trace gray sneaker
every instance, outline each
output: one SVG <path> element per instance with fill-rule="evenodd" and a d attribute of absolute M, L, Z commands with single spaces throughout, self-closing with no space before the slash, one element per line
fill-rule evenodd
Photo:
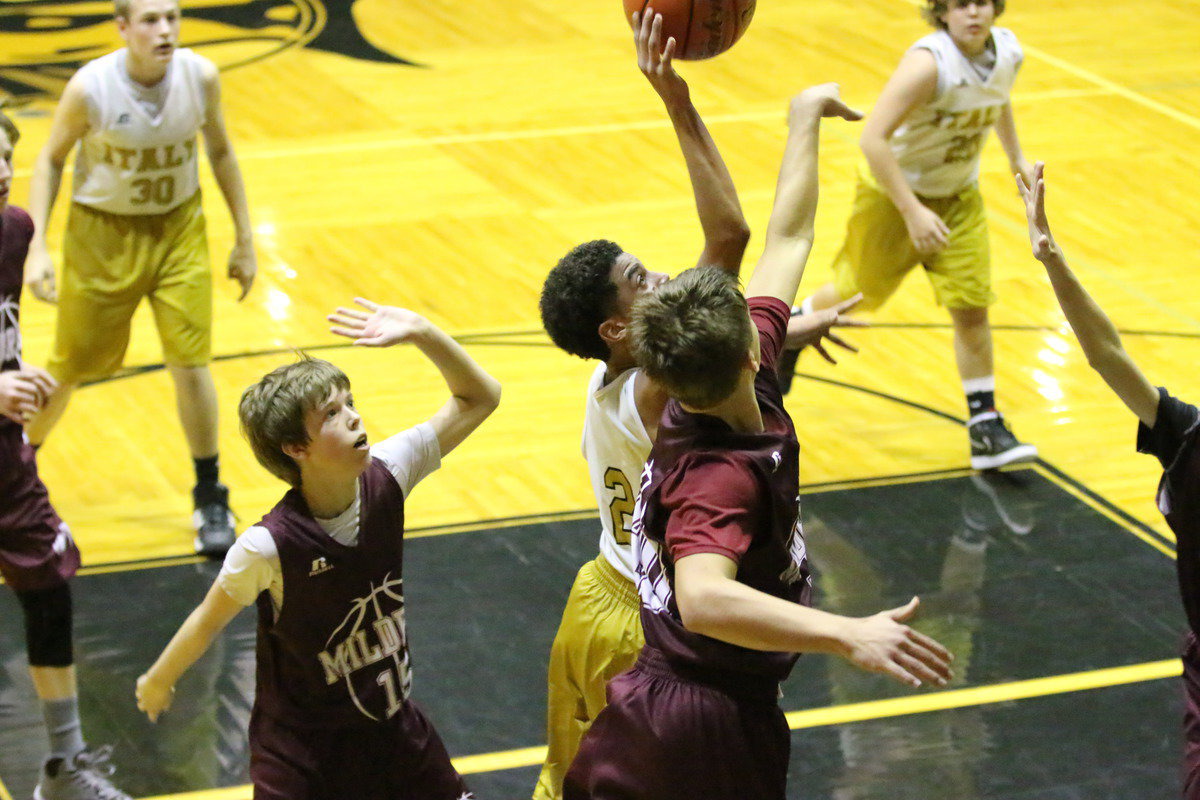
<path fill-rule="evenodd" d="M 84 750 L 70 759 L 51 758 L 43 766 L 40 780 L 34 791 L 33 800 L 133 800 L 130 796 L 116 788 L 109 779 L 113 772 L 113 766 L 109 763 L 112 747 L 107 745 L 94 750 Z"/>

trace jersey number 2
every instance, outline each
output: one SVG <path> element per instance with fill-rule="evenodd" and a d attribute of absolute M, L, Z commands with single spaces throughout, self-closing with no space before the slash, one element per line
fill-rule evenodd
<path fill-rule="evenodd" d="M 627 545 L 630 541 L 630 526 L 635 506 L 635 497 L 630 483 L 622 471 L 614 467 L 609 467 L 606 471 L 604 476 L 605 486 L 616 493 L 609 505 L 614 537 L 618 544 Z"/>

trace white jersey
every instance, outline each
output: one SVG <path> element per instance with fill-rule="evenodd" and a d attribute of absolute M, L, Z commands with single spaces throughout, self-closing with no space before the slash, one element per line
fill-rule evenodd
<path fill-rule="evenodd" d="M 980 64 L 983 59 L 972 60 L 960 50 L 946 31 L 939 31 L 917 40 L 912 49 L 926 49 L 932 53 L 937 66 L 937 89 L 932 101 L 913 110 L 890 139 L 891 148 L 912 191 L 919 196 L 938 198 L 953 196 L 978 181 L 980 154 L 988 133 L 1009 101 L 1011 91 L 1023 59 L 1023 52 L 1014 34 L 1009 29 L 993 28 L 991 34 L 992 51 L 986 57 L 995 56 L 990 70 Z"/>
<path fill-rule="evenodd" d="M 141 95 L 155 92 L 155 87 L 140 87 L 130 78 L 126 69 L 126 51 L 122 49 L 85 64 L 79 72 L 87 105 L 89 130 L 80 140 L 74 171 L 73 201 L 113 214 L 128 215 L 162 214 L 175 208 L 193 196 L 199 188 L 197 142 L 197 132 L 207 119 L 207 105 L 203 82 L 204 59 L 188 49 L 177 49 L 157 92 L 162 102 L 157 114 L 151 110 L 155 102 Z"/>
<path fill-rule="evenodd" d="M 581 451 L 588 465 L 593 490 L 599 509 L 602 528 L 599 544 L 600 552 L 616 570 L 632 582 L 635 578 L 634 556 L 630 541 L 634 509 L 641 474 L 652 444 L 638 411 L 634 390 L 638 369 L 628 369 L 605 386 L 606 365 L 602 363 L 596 369 L 589 383 Z"/>

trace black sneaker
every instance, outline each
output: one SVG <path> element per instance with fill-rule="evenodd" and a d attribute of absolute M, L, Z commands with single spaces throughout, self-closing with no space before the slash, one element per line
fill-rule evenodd
<path fill-rule="evenodd" d="M 194 545 L 196 553 L 213 558 L 223 558 L 236 539 L 236 518 L 228 506 L 228 488 L 221 483 L 206 485 L 197 485 L 193 490 L 193 496 L 195 509 L 193 519 L 196 535 Z"/>
<path fill-rule="evenodd" d="M 111 754 L 111 746 L 104 746 L 94 751 L 84 750 L 70 759 L 52 758 L 43 765 L 42 774 L 33 794 L 34 800 L 133 800 L 130 796 L 116 788 L 109 779 L 113 772 L 113 768 L 109 761 Z"/>
<path fill-rule="evenodd" d="M 968 430 L 971 449 L 971 468 L 978 470 L 994 469 L 1008 464 L 1032 461 L 1037 458 L 1037 447 L 1019 442 L 1008 427 L 999 413 L 992 412 L 969 426 Z"/>

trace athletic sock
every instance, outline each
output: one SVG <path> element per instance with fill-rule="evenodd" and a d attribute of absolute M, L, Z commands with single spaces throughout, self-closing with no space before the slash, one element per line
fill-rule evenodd
<path fill-rule="evenodd" d="M 982 414 L 995 411 L 995 380 L 994 376 L 985 376 L 987 377 L 967 379 L 963 381 L 963 387 L 966 397 L 970 419 Z"/>
<path fill-rule="evenodd" d="M 76 696 L 57 700 L 42 701 L 42 710 L 50 742 L 50 757 L 69 760 L 85 749 L 78 709 L 78 700 Z"/>
<path fill-rule="evenodd" d="M 219 472 L 218 455 L 205 458 L 193 458 L 194 464 L 197 486 L 210 486 L 214 485 L 218 482 Z"/>

